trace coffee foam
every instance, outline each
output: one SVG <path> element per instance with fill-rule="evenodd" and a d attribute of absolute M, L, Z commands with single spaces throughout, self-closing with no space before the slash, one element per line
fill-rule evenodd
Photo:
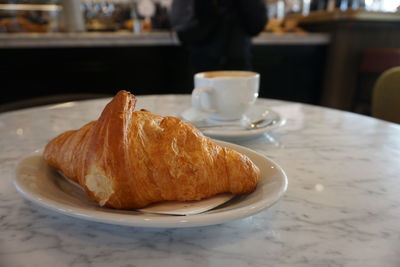
<path fill-rule="evenodd" d="M 257 75 L 257 73 L 248 71 L 212 71 L 208 72 L 205 72 L 201 73 L 201 76 L 205 78 L 246 78 L 253 77 Z"/>

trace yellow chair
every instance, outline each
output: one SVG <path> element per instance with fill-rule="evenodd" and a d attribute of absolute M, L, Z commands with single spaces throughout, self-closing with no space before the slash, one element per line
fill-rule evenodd
<path fill-rule="evenodd" d="M 372 115 L 377 118 L 397 123 L 400 123 L 400 66 L 398 67 L 390 68 L 381 75 L 378 79 L 373 89 L 372 110 Z"/>

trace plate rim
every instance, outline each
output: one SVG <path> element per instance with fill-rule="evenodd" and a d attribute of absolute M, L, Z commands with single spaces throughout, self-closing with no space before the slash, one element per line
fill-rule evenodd
<path fill-rule="evenodd" d="M 286 174 L 282 167 L 278 165 L 275 161 L 249 148 L 235 144 L 218 140 L 212 140 L 216 143 L 224 147 L 228 147 L 234 149 L 238 148 L 245 151 L 246 156 L 250 153 L 262 158 L 264 161 L 268 161 L 280 174 L 281 183 L 279 188 L 274 195 L 273 199 L 264 198 L 253 204 L 251 208 L 247 206 L 237 208 L 233 210 L 228 210 L 217 212 L 208 212 L 192 215 L 185 216 L 167 215 L 162 215 L 155 217 L 141 212 L 141 217 L 132 217 L 132 214 L 127 214 L 109 213 L 105 211 L 94 210 L 90 210 L 91 215 L 87 213 L 87 209 L 79 207 L 71 207 L 70 205 L 58 202 L 45 196 L 37 195 L 24 186 L 19 180 L 23 178 L 18 178 L 18 171 L 24 159 L 34 155 L 38 150 L 25 157 L 17 164 L 16 173 L 13 183 L 18 192 L 26 199 L 40 206 L 53 211 L 72 217 L 85 220 L 109 224 L 135 227 L 158 228 L 173 228 L 194 227 L 214 225 L 244 218 L 258 213 L 263 210 L 268 208 L 275 204 L 285 193 L 288 187 L 288 179 Z M 150 217 L 146 219 L 146 215 Z M 127 220 L 130 216 L 131 220 Z"/>

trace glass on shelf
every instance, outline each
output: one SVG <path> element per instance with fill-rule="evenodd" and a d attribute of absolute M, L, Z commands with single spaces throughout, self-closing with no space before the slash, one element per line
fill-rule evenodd
<path fill-rule="evenodd" d="M 86 30 L 91 31 L 115 31 L 120 29 L 123 27 L 122 25 L 125 20 L 129 19 L 130 15 L 130 1 L 126 0 L 114 0 L 110 1 L 96 0 L 82 0 L 82 9 L 84 17 L 85 22 Z"/>
<path fill-rule="evenodd" d="M 169 10 L 172 0 L 82 0 L 82 10 L 84 15 L 86 28 L 89 31 L 130 31 L 136 33 L 146 32 L 154 30 L 163 30 L 170 29 L 168 17 Z"/>
<path fill-rule="evenodd" d="M 300 28 L 298 24 L 300 18 L 309 14 L 310 8 L 310 0 L 267 0 L 268 9 L 268 16 L 269 20 L 265 28 L 266 31 L 271 32 L 278 34 L 289 33 L 297 33 L 302 34 L 306 33 L 304 29 Z"/>
<path fill-rule="evenodd" d="M 329 11 L 338 10 L 342 11 L 353 10 L 364 10 L 374 12 L 396 12 L 398 7 L 400 6 L 400 0 L 311 0 L 311 11 Z"/>
<path fill-rule="evenodd" d="M 285 3 L 285 13 L 288 14 L 300 14 L 302 13 L 302 9 L 303 1 L 301 0 L 286 0 Z"/>
<path fill-rule="evenodd" d="M 268 15 L 268 22 L 265 28 L 266 31 L 276 33 L 283 33 L 282 24 L 284 19 L 286 15 L 285 8 L 285 1 L 283 0 L 267 0 L 268 9 L 267 7 Z"/>
<path fill-rule="evenodd" d="M 0 0 L 0 32 L 5 33 L 37 32 L 41 33 L 46 32 L 58 32 L 61 28 L 61 17 L 62 7 L 59 0 L 44 0 L 40 1 L 16 0 Z"/>
<path fill-rule="evenodd" d="M 131 16 L 128 29 L 136 33 L 171 29 L 169 18 L 169 11 L 173 0 L 134 0 L 132 5 Z"/>
<path fill-rule="evenodd" d="M 368 0 L 370 1 L 366 1 L 366 9 L 370 11 L 390 12 L 400 12 L 400 0 Z"/>

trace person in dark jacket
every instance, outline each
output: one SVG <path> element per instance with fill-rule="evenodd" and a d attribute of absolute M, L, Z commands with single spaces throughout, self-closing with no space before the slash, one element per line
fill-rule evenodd
<path fill-rule="evenodd" d="M 264 28 L 267 22 L 267 12 L 264 0 L 174 0 L 172 4 L 170 15 L 171 24 L 175 30 L 182 45 L 188 48 L 193 66 L 195 72 L 214 70 L 252 70 L 251 57 L 251 38 L 259 34 Z"/>

